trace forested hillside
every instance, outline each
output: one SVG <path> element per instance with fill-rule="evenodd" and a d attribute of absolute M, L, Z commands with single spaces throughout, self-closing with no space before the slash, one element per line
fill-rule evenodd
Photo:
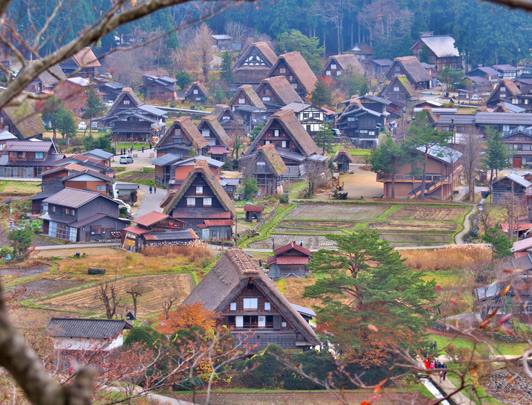
<path fill-rule="evenodd" d="M 259 0 L 252 3 L 241 5 L 213 18 L 209 23 L 215 33 L 223 33 L 228 22 L 236 22 L 246 27 L 257 36 L 265 34 L 274 39 L 284 32 L 295 28 L 307 36 L 317 36 L 327 55 L 350 49 L 357 42 L 367 43 L 374 48 L 376 57 L 394 57 L 409 54 L 409 46 L 424 31 L 432 31 L 436 34 L 451 34 L 456 39 L 458 48 L 466 57 L 467 62 L 472 66 L 479 64 L 514 63 L 522 59 L 530 58 L 530 45 L 532 41 L 532 15 L 475 0 L 281 0 Z M 110 0 L 70 0 L 59 12 L 59 16 L 52 25 L 43 52 L 48 52 L 54 47 L 72 39 L 78 32 L 97 18 L 110 4 Z M 145 32 L 164 31 L 175 25 L 179 25 L 187 18 L 198 11 L 194 4 L 187 4 L 158 12 L 146 18 L 121 28 L 115 35 L 126 37 L 138 30 Z M 32 3 L 31 17 L 27 12 L 27 6 L 25 0 L 14 0 L 9 10 L 10 17 L 20 22 L 22 29 L 27 28 L 31 20 L 38 27 L 44 25 L 45 17 L 53 12 L 58 0 L 45 0 Z M 99 44 L 102 51 L 112 46 L 114 37 L 110 35 Z M 171 49 L 179 46 L 176 35 L 164 41 Z"/>

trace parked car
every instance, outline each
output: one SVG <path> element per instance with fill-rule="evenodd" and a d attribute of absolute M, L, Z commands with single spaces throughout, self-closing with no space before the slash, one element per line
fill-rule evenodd
<path fill-rule="evenodd" d="M 125 164 L 134 163 L 134 161 L 132 157 L 130 156 L 121 156 L 120 159 L 119 163 L 121 164 Z"/>
<path fill-rule="evenodd" d="M 481 97 L 478 95 L 473 95 L 471 98 L 472 101 L 474 101 L 478 102 L 483 101 L 482 97 Z"/>
<path fill-rule="evenodd" d="M 84 122 L 80 122 L 78 126 L 78 130 L 83 131 L 85 131 L 87 128 L 87 124 Z"/>

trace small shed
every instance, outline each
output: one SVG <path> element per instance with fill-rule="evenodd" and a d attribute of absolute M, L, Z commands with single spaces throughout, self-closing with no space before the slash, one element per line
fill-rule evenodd
<path fill-rule="evenodd" d="M 338 151 L 337 151 L 333 159 L 333 160 L 336 164 L 339 172 L 345 172 L 349 171 L 349 164 L 351 163 L 355 163 L 354 159 L 353 158 L 347 149 L 342 149 Z"/>
<path fill-rule="evenodd" d="M 264 205 L 259 205 L 247 204 L 244 206 L 244 210 L 246 214 L 246 221 L 251 222 L 257 221 L 261 221 L 262 217 L 262 213 L 264 210 Z"/>
<path fill-rule="evenodd" d="M 516 199 L 520 200 L 525 201 L 527 196 L 526 192 L 532 184 L 528 181 L 522 177 L 516 174 L 509 174 L 504 177 L 494 181 L 492 186 L 493 200 L 492 200 L 494 204 L 498 204 L 503 203 L 506 195 L 513 194 Z"/>
<path fill-rule="evenodd" d="M 311 257 L 311 251 L 294 242 L 291 243 L 274 250 L 274 256 L 268 258 L 268 264 L 270 271 L 270 277 L 273 279 L 277 278 L 296 277 L 305 278 L 308 271 L 307 267 Z"/>
<path fill-rule="evenodd" d="M 137 194 L 139 187 L 139 185 L 135 183 L 115 183 L 115 197 L 129 203 L 135 203 L 137 200 Z"/>

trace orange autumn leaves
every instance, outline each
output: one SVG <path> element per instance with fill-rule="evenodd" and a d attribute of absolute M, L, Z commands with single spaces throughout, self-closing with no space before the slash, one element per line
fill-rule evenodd
<path fill-rule="evenodd" d="M 194 327 L 198 327 L 204 330 L 209 330 L 214 328 L 216 324 L 216 316 L 215 312 L 205 310 L 200 302 L 195 304 L 179 306 L 175 311 L 170 311 L 169 314 L 168 319 L 164 319 L 164 314 L 159 315 L 159 325 L 154 327 L 159 333 L 169 335 L 181 329 L 190 329 Z"/>

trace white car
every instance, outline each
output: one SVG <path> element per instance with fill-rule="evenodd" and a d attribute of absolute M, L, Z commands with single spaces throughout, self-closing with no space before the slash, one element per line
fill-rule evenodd
<path fill-rule="evenodd" d="M 78 130 L 83 131 L 85 131 L 87 128 L 87 124 L 84 122 L 80 122 L 78 126 Z"/>

